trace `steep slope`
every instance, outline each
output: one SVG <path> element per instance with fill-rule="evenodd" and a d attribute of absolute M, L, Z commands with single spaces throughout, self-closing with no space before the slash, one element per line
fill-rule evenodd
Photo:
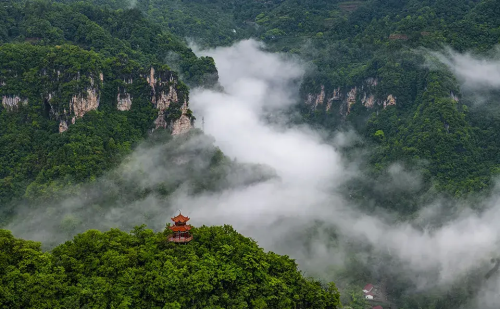
<path fill-rule="evenodd" d="M 438 51 L 445 44 L 459 51 L 487 52 L 500 42 L 498 0 L 473 1 L 469 0 L 384 1 L 378 0 L 354 1 L 297 1 L 293 0 L 259 1 L 176 1 L 137 0 L 134 6 L 165 29 L 187 38 L 199 39 L 202 44 L 211 46 L 230 43 L 249 36 L 260 37 L 267 45 L 267 49 L 297 55 L 311 64 L 313 68 L 305 78 L 302 87 L 302 103 L 298 108 L 307 123 L 334 131 L 340 128 L 353 127 L 369 141 L 373 155 L 370 160 L 374 171 L 382 171 L 395 161 L 401 161 L 406 164 L 429 162 L 428 166 L 420 171 L 427 176 L 429 186 L 457 196 L 492 188 L 492 176 L 497 174 L 500 162 L 491 156 L 492 151 L 500 151 L 500 143 L 491 139 L 492 129 L 499 120 L 474 105 L 474 99 L 463 94 L 449 71 L 441 70 L 439 80 L 429 78 L 432 72 L 425 66 L 427 54 L 422 48 Z M 439 141 L 446 151 L 424 150 L 428 144 L 414 143 L 424 136 L 436 136 L 440 122 L 446 132 L 447 123 L 444 114 L 464 119 L 452 127 L 460 132 L 463 147 L 455 144 L 451 135 Z M 432 107 L 433 111 L 419 117 L 414 117 L 430 107 L 424 90 L 437 82 L 441 90 L 439 100 L 453 99 L 456 103 L 454 109 L 442 103 Z M 127 6 L 133 2 L 94 0 L 95 4 L 112 7 Z M 421 126 L 427 118 L 435 126 Z M 492 141 L 486 147 L 484 140 Z M 379 137 L 384 133 L 384 143 Z M 406 134 L 400 133 L 404 126 Z"/>
<path fill-rule="evenodd" d="M 1 158 L 2 200 L 6 201 L 15 196 L 20 197 L 28 187 L 30 194 L 36 195 L 32 182 L 42 185 L 55 179 L 68 177 L 77 182 L 96 177 L 119 160 L 119 156 L 130 151 L 132 144 L 141 140 L 150 129 L 170 128 L 173 134 L 180 134 L 190 129 L 193 117 L 188 107 L 188 89 L 168 67 L 161 66 L 143 67 L 123 54 L 115 58 L 104 58 L 99 54 L 68 45 L 53 47 L 32 46 L 28 44 L 7 44 L 0 47 L 0 67 L 2 71 L 0 91 L 2 102 L 0 109 L 1 128 L 0 132 Z"/>
<path fill-rule="evenodd" d="M 83 2 L 71 6 L 42 0 L 36 1 L 10 1 L 5 2 L 3 14 L 6 16 L 0 20 L 0 43 L 11 42 L 28 42 L 40 45 L 53 45 L 70 44 L 77 45 L 85 49 L 91 49 L 106 56 L 113 56 L 123 52 L 142 65 L 148 65 L 152 62 L 159 62 L 168 64 L 178 70 L 187 84 L 191 86 L 204 86 L 211 87 L 217 84 L 217 72 L 212 59 L 205 57 L 198 58 L 183 42 L 173 35 L 163 31 L 157 26 L 147 21 L 139 10 L 133 9 L 116 11 L 93 6 Z"/>
<path fill-rule="evenodd" d="M 171 130 L 174 135 L 183 133 L 190 129 L 195 118 L 188 107 L 189 92 L 179 75 L 191 85 L 211 87 L 217 84 L 218 77 L 213 60 L 208 57 L 199 58 L 178 39 L 147 22 L 138 10 L 116 11 L 93 7 L 82 3 L 72 6 L 45 1 L 6 1 L 0 22 L 0 128 L 0 202 L 5 210 L 9 201 L 54 194 L 66 184 L 92 180 L 115 165 L 154 129 L 162 128 Z M 168 54 L 171 61 L 181 72 L 176 74 L 164 61 Z"/>

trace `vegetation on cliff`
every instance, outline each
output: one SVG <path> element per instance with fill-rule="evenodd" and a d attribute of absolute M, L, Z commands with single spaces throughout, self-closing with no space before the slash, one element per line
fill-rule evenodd
<path fill-rule="evenodd" d="M 156 70 L 152 78 L 164 77 L 163 85 L 153 95 L 170 92 L 171 98 L 179 101 L 163 113 L 168 125 L 181 116 L 182 103 L 188 99 L 188 89 L 184 81 L 193 86 L 214 86 L 219 78 L 212 58 L 206 57 L 198 58 L 181 40 L 151 24 L 136 10 L 115 11 L 83 4 L 70 6 L 49 1 L 7 1 L 2 4 L 0 23 L 0 104 L 0 203 L 4 212 L 10 201 L 33 198 L 58 191 L 63 185 L 79 183 L 95 179 L 114 166 L 155 127 L 153 122 L 159 115 L 152 101 L 151 67 Z M 172 63 L 180 72 L 181 78 L 169 67 Z M 124 106 L 118 107 L 117 103 L 122 97 Z M 188 117 L 194 118 L 188 109 Z"/>
<path fill-rule="evenodd" d="M 302 1 L 290 0 L 256 1 L 212 1 L 146 0 L 128 1 L 92 0 L 93 4 L 116 8 L 134 7 L 156 22 L 164 29 L 183 37 L 196 39 L 202 44 L 212 46 L 228 44 L 242 38 L 258 37 L 266 43 L 269 50 L 295 54 L 313 64 L 314 68 L 302 83 L 303 101 L 310 94 L 319 94 L 324 86 L 325 103 L 317 106 L 301 104 L 299 109 L 307 123 L 334 131 L 340 128 L 353 127 L 370 143 L 362 145 L 374 150 L 370 162 L 374 173 L 378 174 L 397 160 L 409 166 L 419 161 L 420 171 L 425 175 L 428 185 L 423 191 L 435 188 L 439 192 L 458 197 L 490 189 L 493 184 L 492 178 L 499 173 L 500 162 L 494 154 L 500 150 L 498 131 L 499 118 L 486 107 L 496 103 L 494 97 L 489 97 L 487 104 L 474 105 L 475 98 L 461 92 L 451 73 L 445 69 L 435 73 L 426 63 L 424 48 L 438 50 L 445 44 L 460 52 L 471 51 L 486 53 L 500 42 L 499 2 L 495 0 L 472 1 L 468 0 L 385 1 L 381 0 L 353 1 Z M 378 81 L 371 92 L 378 103 L 368 108 L 362 101 L 364 93 L 358 89 L 349 108 L 345 98 L 350 90 L 363 87 L 368 78 Z M 334 100 L 332 105 L 325 104 L 338 88 L 345 99 Z M 391 94 L 396 104 L 385 109 L 381 103 Z M 458 102 L 452 102 L 451 92 Z M 79 2 L 72 0 L 60 0 L 72 3 Z"/>

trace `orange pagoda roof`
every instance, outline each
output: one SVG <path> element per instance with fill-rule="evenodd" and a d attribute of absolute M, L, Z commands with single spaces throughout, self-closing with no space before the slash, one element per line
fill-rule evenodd
<path fill-rule="evenodd" d="M 188 231 L 192 228 L 191 227 L 190 225 L 183 225 L 179 226 L 171 226 L 168 228 L 174 232 L 183 232 Z"/>
<path fill-rule="evenodd" d="M 173 218 L 171 218 L 172 221 L 177 222 L 185 223 L 190 220 L 190 218 L 186 216 L 183 216 L 180 212 L 180 214 Z"/>

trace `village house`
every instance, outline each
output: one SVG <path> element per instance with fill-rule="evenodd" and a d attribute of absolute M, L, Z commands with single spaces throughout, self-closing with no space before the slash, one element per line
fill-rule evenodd
<path fill-rule="evenodd" d="M 373 289 L 374 288 L 372 284 L 367 284 L 363 289 L 363 291 L 365 294 L 370 293 Z"/>

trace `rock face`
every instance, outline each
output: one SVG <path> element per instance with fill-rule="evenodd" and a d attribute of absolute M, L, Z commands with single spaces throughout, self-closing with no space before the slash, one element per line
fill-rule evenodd
<path fill-rule="evenodd" d="M 388 106 L 395 106 L 396 104 L 396 99 L 393 95 L 389 95 L 385 101 L 384 99 L 383 105 L 384 109 Z"/>
<path fill-rule="evenodd" d="M 70 104 L 70 113 L 73 113 L 76 118 L 80 118 L 84 116 L 88 112 L 92 110 L 96 110 L 99 105 L 99 96 L 97 88 L 88 88 L 84 94 L 77 94 L 72 97 Z"/>
<path fill-rule="evenodd" d="M 375 96 L 372 94 L 371 93 L 368 97 L 366 93 L 364 93 L 361 101 L 364 106 L 368 108 L 373 108 L 373 107 L 375 103 Z"/>
<path fill-rule="evenodd" d="M 129 111 L 132 105 L 132 98 L 130 94 L 125 92 L 126 93 L 121 93 L 119 92 L 117 96 L 117 109 L 121 111 Z"/>
<path fill-rule="evenodd" d="M 61 120 L 59 126 L 59 133 L 63 133 L 64 132 L 68 129 L 68 125 L 66 121 L 65 120 Z"/>
<path fill-rule="evenodd" d="M 347 115 L 350 114 L 351 107 L 356 103 L 357 89 L 357 87 L 354 87 L 348 92 L 347 97 Z"/>
<path fill-rule="evenodd" d="M 314 104 L 314 108 L 316 108 L 319 104 L 323 104 L 325 99 L 325 89 L 324 85 L 321 85 L 321 92 L 318 94 L 308 94 L 306 104 Z"/>
<path fill-rule="evenodd" d="M 133 94 L 149 96 L 150 102 L 158 111 L 158 116 L 154 122 L 155 128 L 170 128 L 173 135 L 183 134 L 192 128 L 192 116 L 188 106 L 188 88 L 180 82 L 175 74 L 167 68 L 159 70 L 151 67 L 149 72 L 140 71 L 129 73 L 125 73 L 118 79 L 110 82 L 109 86 L 117 87 L 116 98 L 116 109 L 120 111 L 130 111 L 134 100 Z M 56 68 L 49 70 L 42 70 L 40 74 L 47 77 L 48 83 L 44 85 L 44 91 L 37 93 L 42 99 L 33 103 L 41 105 L 51 118 L 59 122 L 59 132 L 62 133 L 68 130 L 68 126 L 73 124 L 90 111 L 98 109 L 100 104 L 101 90 L 104 84 L 105 75 L 101 72 L 88 72 L 84 74 L 79 72 L 69 72 L 63 68 Z M 28 99 L 20 96 L 8 94 L 16 88 L 9 89 L 8 80 L 0 76 L 0 83 L 3 107 L 8 110 L 13 111 L 23 104 L 28 104 Z M 149 94 L 147 88 L 145 95 L 143 88 L 138 88 L 136 82 L 143 83 L 145 79 L 151 88 Z M 11 75 L 13 79 L 18 75 Z"/>
<path fill-rule="evenodd" d="M 192 121 L 188 114 L 188 99 L 186 93 L 180 93 L 178 89 L 178 84 L 177 80 L 171 72 L 168 74 L 158 74 L 153 67 L 151 68 L 147 80 L 152 90 L 152 95 L 151 100 L 153 104 L 158 110 L 158 116 L 154 122 L 156 129 L 170 127 L 172 130 L 172 135 L 177 135 L 182 134 L 188 131 L 192 128 Z M 181 101 L 183 105 L 180 107 L 180 117 L 173 120 L 167 120 L 170 112 L 174 113 L 179 112 L 174 106 L 178 106 Z"/>
<path fill-rule="evenodd" d="M 387 98 L 377 98 L 374 91 L 379 82 L 377 78 L 370 77 L 366 79 L 362 84 L 351 88 L 343 89 L 341 87 L 337 87 L 329 91 L 325 90 L 325 86 L 321 85 L 320 91 L 317 93 L 309 93 L 306 95 L 305 104 L 310 105 L 312 109 L 316 109 L 326 102 L 325 112 L 330 112 L 335 103 L 339 105 L 339 111 L 342 116 L 345 117 L 350 114 L 353 105 L 360 101 L 366 108 L 370 109 L 379 106 L 383 106 L 384 109 L 390 106 L 396 105 L 396 97 L 391 94 L 388 94 Z"/>
<path fill-rule="evenodd" d="M 2 105 L 8 110 L 13 110 L 18 108 L 20 104 L 21 105 L 27 105 L 28 103 L 28 99 L 23 99 L 19 96 L 2 96 Z"/>
<path fill-rule="evenodd" d="M 187 101 L 185 101 L 181 109 L 182 110 L 182 114 L 180 118 L 174 121 L 172 125 L 172 135 L 178 135 L 183 134 L 189 131 L 192 127 L 192 123 L 191 119 L 187 116 L 188 107 L 187 106 Z"/>

